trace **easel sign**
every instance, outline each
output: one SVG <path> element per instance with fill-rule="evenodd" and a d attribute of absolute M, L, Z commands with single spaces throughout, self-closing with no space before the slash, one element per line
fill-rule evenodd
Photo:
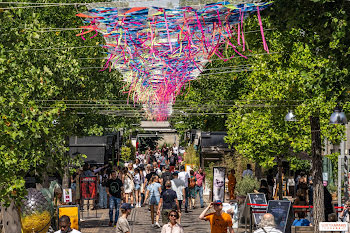
<path fill-rule="evenodd" d="M 264 193 L 249 193 L 248 195 L 249 199 L 249 203 L 254 204 L 260 204 L 265 205 L 267 204 L 266 197 Z M 259 224 L 264 213 L 253 213 L 252 216 L 254 216 L 254 220 L 256 225 L 258 225 Z M 266 207 L 262 206 L 253 206 L 255 205 L 251 206 L 251 210 L 254 211 L 254 210 L 257 211 L 262 212 L 266 210 Z"/>
<path fill-rule="evenodd" d="M 58 219 L 64 215 L 67 215 L 70 219 L 71 224 L 71 228 L 74 229 L 79 230 L 79 222 L 80 216 L 79 209 L 79 205 L 61 205 L 63 206 L 58 206 Z M 58 220 L 57 222 L 59 222 Z"/>
<path fill-rule="evenodd" d="M 212 201 L 215 201 L 219 200 L 223 202 L 225 201 L 225 180 L 226 168 L 224 167 L 214 167 L 213 170 L 213 175 L 212 194 Z"/>
<path fill-rule="evenodd" d="M 270 200 L 268 203 L 267 213 L 271 213 L 274 217 L 276 225 L 276 228 L 283 232 L 289 232 L 290 230 L 290 224 L 289 215 L 291 208 L 291 203 L 290 201 L 276 200 Z"/>

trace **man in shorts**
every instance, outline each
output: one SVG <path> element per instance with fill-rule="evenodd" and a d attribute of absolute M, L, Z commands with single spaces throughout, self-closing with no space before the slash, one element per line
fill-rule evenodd
<path fill-rule="evenodd" d="M 176 192 L 171 189 L 171 181 L 169 180 L 170 181 L 166 181 L 165 185 L 166 189 L 161 193 L 160 200 L 158 205 L 158 209 L 157 213 L 159 216 L 160 212 L 160 211 L 162 207 L 162 213 L 161 211 L 162 218 L 162 222 L 163 224 L 167 224 L 169 221 L 169 220 L 168 216 L 170 211 L 175 209 L 176 210 L 177 210 L 179 214 L 180 210 L 179 205 L 177 198 L 177 196 Z"/>

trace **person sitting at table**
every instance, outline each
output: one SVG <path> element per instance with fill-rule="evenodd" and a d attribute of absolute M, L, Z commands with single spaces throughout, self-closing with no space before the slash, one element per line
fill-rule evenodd
<path fill-rule="evenodd" d="M 310 226 L 311 224 L 309 220 L 305 219 L 306 215 L 305 212 L 301 211 L 302 212 L 297 212 L 298 219 L 295 219 L 292 225 L 293 226 Z"/>

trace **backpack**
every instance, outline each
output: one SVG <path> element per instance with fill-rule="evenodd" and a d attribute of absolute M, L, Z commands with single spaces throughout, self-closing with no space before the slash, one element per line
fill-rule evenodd
<path fill-rule="evenodd" d="M 196 178 L 193 176 L 191 176 L 189 184 L 189 188 L 194 188 L 196 185 Z"/>

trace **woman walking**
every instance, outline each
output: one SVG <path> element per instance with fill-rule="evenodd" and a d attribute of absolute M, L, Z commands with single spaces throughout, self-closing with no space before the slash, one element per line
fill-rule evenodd
<path fill-rule="evenodd" d="M 151 215 L 152 227 L 156 227 L 160 228 L 159 221 L 159 216 L 157 213 L 156 218 L 156 222 L 154 225 L 154 220 L 155 206 L 158 206 L 160 200 L 161 188 L 161 183 L 160 185 L 158 176 L 153 176 L 151 179 L 151 181 L 149 185 L 148 183 L 145 199 L 146 201 L 149 196 L 149 202 L 151 213 Z"/>
<path fill-rule="evenodd" d="M 135 172 L 134 179 L 135 188 L 134 191 L 135 195 L 136 207 L 141 207 L 141 187 L 142 181 L 140 172 L 139 168 L 137 168 L 133 171 Z"/>
<path fill-rule="evenodd" d="M 127 168 L 124 168 L 123 171 L 122 181 L 123 181 L 124 190 L 125 198 L 124 196 L 125 203 L 129 203 L 133 204 L 133 197 L 134 183 L 132 175 L 129 173 Z M 129 200 L 130 198 L 130 202 Z"/>

